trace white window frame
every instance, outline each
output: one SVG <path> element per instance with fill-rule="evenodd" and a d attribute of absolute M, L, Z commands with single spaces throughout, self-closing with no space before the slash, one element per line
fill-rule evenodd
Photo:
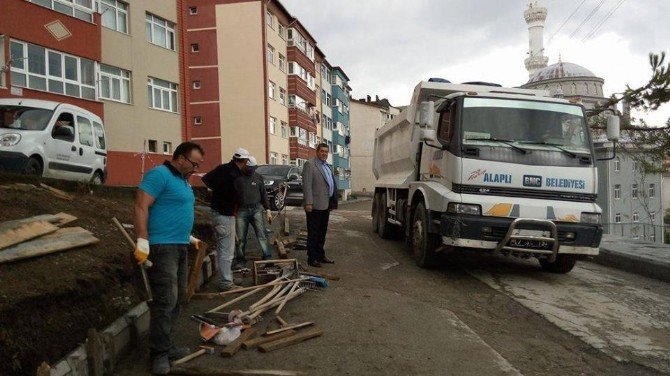
<path fill-rule="evenodd" d="M 655 222 L 656 214 L 655 212 L 651 212 L 650 215 L 650 219 L 652 222 L 652 224 L 654 220 Z"/>
<path fill-rule="evenodd" d="M 635 222 L 639 222 L 639 216 L 638 212 L 633 212 L 632 217 L 632 221 Z"/>
<path fill-rule="evenodd" d="M 615 223 L 621 223 L 621 213 L 616 213 L 614 219 Z"/>
<path fill-rule="evenodd" d="M 38 5 L 46 7 L 53 10 L 85 21 L 91 23 L 93 22 L 93 14 L 96 9 L 96 0 L 90 0 L 91 4 L 91 7 L 81 4 L 88 1 L 86 0 L 41 0 L 43 1 L 35 0 L 27 0 Z M 47 1 L 49 5 L 44 4 Z"/>
<path fill-rule="evenodd" d="M 197 15 L 198 13 L 198 7 L 196 6 L 190 6 L 189 9 L 189 15 Z"/>
<path fill-rule="evenodd" d="M 164 141 L 163 144 L 163 154 L 168 155 L 172 155 L 172 143 L 167 141 Z"/>
<path fill-rule="evenodd" d="M 147 143 L 147 148 L 149 152 L 153 153 L 157 153 L 157 147 L 158 143 L 157 140 L 155 140 L 149 139 Z"/>
<path fill-rule="evenodd" d="M 201 89 L 201 81 L 199 80 L 194 80 L 192 84 L 193 85 L 193 89 L 197 90 Z"/>
<path fill-rule="evenodd" d="M 271 99 L 275 100 L 276 94 L 276 84 L 272 81 L 268 81 L 268 97 Z"/>
<path fill-rule="evenodd" d="M 102 64 L 100 64 L 99 71 L 98 98 L 107 100 L 130 104 L 132 101 L 131 92 L 132 94 L 132 76 L 131 72 L 120 68 Z M 103 81 L 109 80 L 110 90 L 110 95 L 108 96 L 104 95 L 103 88 Z M 119 90 L 119 98 L 114 98 L 113 93 L 113 88 L 115 83 L 117 83 Z M 117 74 L 110 72 L 112 70 L 118 70 Z"/>
<path fill-rule="evenodd" d="M 284 40 L 286 40 L 286 27 L 280 23 L 278 21 L 278 33 L 280 37 Z"/>
<path fill-rule="evenodd" d="M 286 106 L 288 104 L 286 103 L 287 97 L 287 93 L 285 89 L 281 87 L 279 89 L 279 100 L 282 105 Z"/>
<path fill-rule="evenodd" d="M 279 52 L 278 61 L 278 65 L 279 69 L 283 72 L 286 72 L 287 68 L 287 61 L 285 56 L 280 53 Z"/>
<path fill-rule="evenodd" d="M 297 108 L 303 112 L 307 112 L 307 101 L 299 96 L 291 94 L 289 94 L 288 99 L 289 99 L 288 103 L 288 107 L 291 108 Z"/>
<path fill-rule="evenodd" d="M 290 127 L 290 137 L 298 137 L 299 131 L 298 133 L 298 128 L 297 126 L 294 126 Z"/>
<path fill-rule="evenodd" d="M 616 172 L 620 171 L 620 166 L 621 162 L 619 158 L 618 157 L 613 161 L 614 167 L 614 171 Z"/>
<path fill-rule="evenodd" d="M 191 46 L 191 53 L 199 53 L 199 43 L 192 43 Z"/>
<path fill-rule="evenodd" d="M 277 164 L 278 157 L 278 153 L 274 152 L 271 152 L 270 155 L 270 164 L 275 165 Z"/>
<path fill-rule="evenodd" d="M 176 51 L 176 38 L 175 23 L 172 22 L 147 12 L 145 19 L 145 30 L 147 41 L 152 44 L 169 50 Z M 164 29 L 165 45 L 161 44 L 156 37 L 156 29 L 160 29 Z"/>
<path fill-rule="evenodd" d="M 631 187 L 631 195 L 633 199 L 638 199 L 638 193 L 639 195 L 638 188 L 638 184 L 632 184 Z"/>
<path fill-rule="evenodd" d="M 155 109 L 168 112 L 178 113 L 179 109 L 179 103 L 178 84 L 152 77 L 148 77 L 147 82 L 148 90 L 151 90 L 151 103 L 149 103 L 149 107 Z M 160 92 L 160 107 L 156 103 L 156 91 Z M 165 93 L 167 94 L 168 106 L 164 106 Z"/>
<path fill-rule="evenodd" d="M 196 115 L 198 116 L 194 116 L 193 121 L 194 119 L 194 125 L 201 125 L 203 124 L 202 117 L 201 115 Z"/>
<path fill-rule="evenodd" d="M 101 15 L 102 13 L 101 21 L 101 25 L 106 28 L 120 32 L 125 34 L 129 34 L 129 28 L 128 5 L 127 3 L 117 0 L 99 0 L 99 6 Z M 114 16 L 115 24 L 112 28 L 111 25 L 106 25 L 103 21 L 105 16 L 107 12 L 113 12 Z M 125 19 L 125 29 L 123 28 L 124 24 L 120 22 L 121 19 Z"/>
<path fill-rule="evenodd" d="M 650 183 L 648 187 L 648 197 L 651 198 L 655 198 L 655 183 Z"/>
<path fill-rule="evenodd" d="M 286 122 L 282 121 L 280 121 L 281 137 L 284 138 L 288 138 L 289 131 L 288 130 L 288 125 Z"/>
<path fill-rule="evenodd" d="M 274 30 L 275 29 L 274 24 L 274 15 L 270 10 L 266 10 L 266 22 L 267 26 L 268 26 Z"/>
<path fill-rule="evenodd" d="M 10 85 L 15 86 L 23 87 L 38 91 L 47 92 L 90 100 L 97 100 L 97 93 L 96 82 L 98 66 L 95 61 L 61 52 L 18 40 L 10 39 L 10 55 L 12 44 L 21 45 L 22 53 L 22 57 L 9 56 L 14 62 L 11 67 L 10 72 Z M 30 71 L 30 62 L 28 51 L 31 45 L 44 50 L 44 74 Z M 67 59 L 75 60 L 77 80 L 66 78 Z M 60 76 L 51 74 L 50 69 L 51 69 L 50 62 L 52 55 L 58 55 L 60 62 Z M 91 64 L 93 70 L 90 74 L 92 75 L 90 84 L 83 82 L 83 62 Z M 30 76 L 38 80 L 45 80 L 45 89 L 35 87 L 30 85 Z M 63 91 L 49 90 L 51 83 L 62 84 Z M 12 75 L 23 76 L 25 80 L 25 84 L 20 84 L 13 79 Z M 68 85 L 73 88 L 76 87 L 79 95 L 67 94 Z M 84 90 L 93 95 L 91 96 L 82 96 Z"/>
<path fill-rule="evenodd" d="M 277 127 L 277 119 L 274 117 L 270 116 L 269 118 L 268 125 L 268 130 L 270 134 L 276 135 Z"/>
<path fill-rule="evenodd" d="M 275 50 L 273 46 L 268 43 L 266 47 L 266 61 L 274 65 L 274 54 Z"/>
<path fill-rule="evenodd" d="M 615 185 L 614 186 L 614 199 L 621 199 L 621 185 L 617 184 Z"/>
<path fill-rule="evenodd" d="M 288 165 L 289 163 L 289 156 L 284 154 L 282 154 L 282 165 Z"/>

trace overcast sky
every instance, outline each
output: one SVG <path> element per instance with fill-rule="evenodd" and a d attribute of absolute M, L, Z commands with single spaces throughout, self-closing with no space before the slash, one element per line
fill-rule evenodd
<path fill-rule="evenodd" d="M 405 105 L 409 101 L 413 87 L 420 81 L 433 77 L 443 77 L 453 82 L 476 81 L 496 82 L 506 86 L 519 86 L 527 81 L 528 75 L 523 63 L 528 49 L 528 33 L 523 13 L 527 6 L 527 0 L 306 0 L 281 0 L 288 10 L 303 23 L 315 38 L 331 64 L 341 66 L 350 78 L 354 99 L 368 95 L 386 97 L 395 105 Z M 582 65 L 605 80 L 604 91 L 606 95 L 624 90 L 626 83 L 635 87 L 647 82 L 650 76 L 648 53 L 665 51 L 670 55 L 670 22 L 666 19 L 670 11 L 670 0 L 539 0 L 549 10 L 544 32 L 545 54 L 549 57 L 549 64 L 557 63 L 560 52 L 563 61 Z M 663 124 L 670 116 L 670 105 L 666 105 L 658 111 L 644 116 L 650 123 Z M 559 31 L 564 22 L 577 8 L 576 12 Z M 618 5 L 616 11 L 606 20 L 607 15 Z M 590 13 L 600 5 L 599 9 L 587 20 Z M 592 31 L 604 20 L 598 30 Z"/>

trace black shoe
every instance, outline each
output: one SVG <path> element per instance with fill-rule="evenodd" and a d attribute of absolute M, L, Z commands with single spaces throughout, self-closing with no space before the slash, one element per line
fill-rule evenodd
<path fill-rule="evenodd" d="M 334 264 L 335 263 L 334 261 L 329 259 L 326 257 L 325 257 L 320 260 L 320 263 L 330 264 Z"/>
<path fill-rule="evenodd" d="M 308 261 L 308 265 L 310 266 L 319 268 L 322 267 L 321 263 L 318 261 Z"/>

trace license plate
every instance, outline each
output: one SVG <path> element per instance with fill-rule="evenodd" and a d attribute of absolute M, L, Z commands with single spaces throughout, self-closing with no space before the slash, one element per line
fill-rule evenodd
<path fill-rule="evenodd" d="M 545 250 L 550 249 L 550 243 L 545 241 L 538 240 L 516 239 L 510 239 L 509 246 L 520 248 L 539 249 Z"/>
<path fill-rule="evenodd" d="M 550 237 L 551 235 L 550 231 L 535 230 L 519 229 L 514 229 L 512 233 L 512 235 L 530 236 L 545 237 Z"/>

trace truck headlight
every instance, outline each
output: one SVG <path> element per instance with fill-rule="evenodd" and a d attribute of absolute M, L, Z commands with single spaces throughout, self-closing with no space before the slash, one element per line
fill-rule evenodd
<path fill-rule="evenodd" d="M 0 135 L 0 146 L 13 146 L 17 144 L 18 144 L 21 139 L 21 135 L 17 133 L 6 133 L 8 134 L 4 134 Z"/>
<path fill-rule="evenodd" d="M 264 183 L 267 186 L 273 185 L 274 184 L 274 180 L 265 180 Z"/>
<path fill-rule="evenodd" d="M 581 221 L 582 223 L 593 224 L 600 224 L 601 222 L 601 214 L 599 213 L 590 213 L 582 212 L 581 215 Z"/>
<path fill-rule="evenodd" d="M 458 214 L 481 215 L 481 206 L 477 204 L 453 203 L 448 203 L 447 213 Z"/>

